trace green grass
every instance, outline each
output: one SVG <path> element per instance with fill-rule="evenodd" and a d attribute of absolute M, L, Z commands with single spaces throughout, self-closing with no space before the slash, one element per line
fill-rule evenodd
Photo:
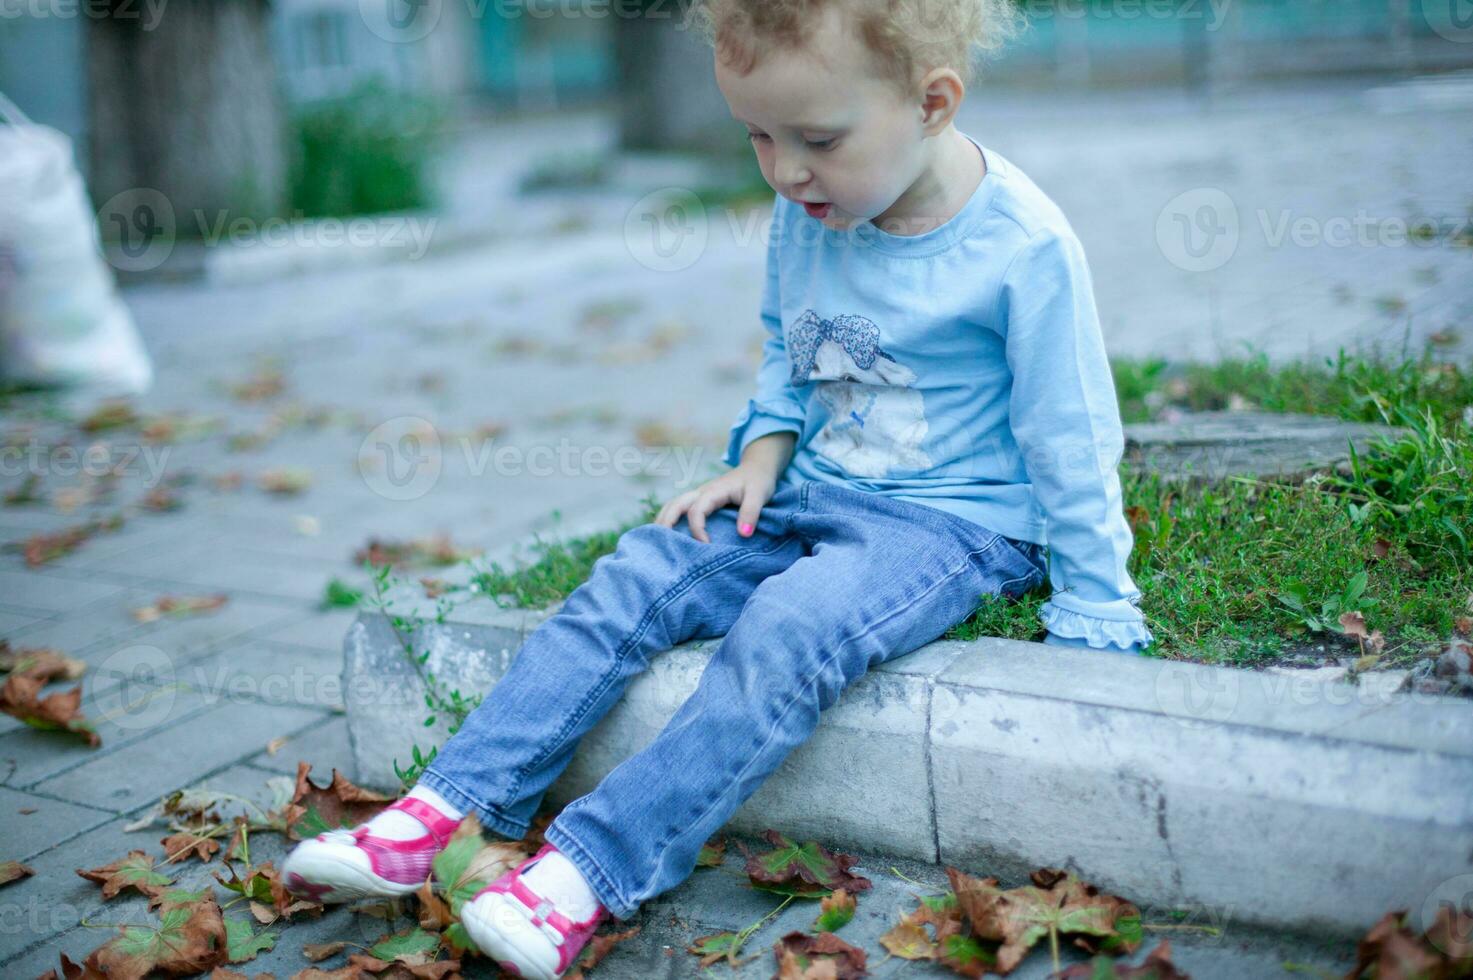
<path fill-rule="evenodd" d="M 433 204 L 428 169 L 438 143 L 436 134 L 445 114 L 441 105 L 427 98 L 398 93 L 377 80 L 364 83 L 347 95 L 311 104 L 293 114 L 291 135 L 293 152 L 289 195 L 291 212 L 308 217 L 345 217 L 424 208 Z"/>
<path fill-rule="evenodd" d="M 1210 365 L 1120 361 L 1114 365 L 1117 390 L 1127 420 L 1153 419 L 1170 408 L 1205 410 L 1243 404 L 1277 412 L 1304 412 L 1405 426 L 1410 435 L 1355 458 L 1351 475 L 1317 474 L 1297 486 L 1239 478 L 1189 486 L 1122 469 L 1123 493 L 1136 538 L 1130 569 L 1143 594 L 1142 609 L 1157 640 L 1156 655 L 1250 666 L 1324 645 L 1330 654 L 1354 653 L 1358 648 L 1333 625 L 1340 612 L 1357 611 L 1388 640 L 1382 663 L 1408 664 L 1441 648 L 1473 592 L 1469 539 L 1473 537 L 1473 448 L 1469 417 L 1473 403 L 1473 368 L 1438 361 L 1431 352 L 1406 361 L 1346 357 L 1276 366 L 1257 356 Z M 542 544 L 540 560 L 526 569 L 483 573 L 480 589 L 520 605 L 538 606 L 563 598 L 586 579 L 594 561 L 613 550 L 622 531 L 653 518 L 659 505 L 647 497 L 647 517 L 617 530 L 565 543 Z M 1041 640 L 1038 607 L 1047 599 L 1047 586 L 1017 601 L 980 595 L 977 612 L 946 635 L 954 640 L 991 636 Z"/>

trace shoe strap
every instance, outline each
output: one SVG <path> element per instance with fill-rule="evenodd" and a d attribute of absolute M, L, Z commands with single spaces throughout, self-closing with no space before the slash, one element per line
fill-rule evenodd
<path fill-rule="evenodd" d="M 401 811 L 418 820 L 426 826 L 438 847 L 443 848 L 461 821 L 440 812 L 424 801 L 414 797 L 404 797 L 393 802 L 387 808 Z"/>

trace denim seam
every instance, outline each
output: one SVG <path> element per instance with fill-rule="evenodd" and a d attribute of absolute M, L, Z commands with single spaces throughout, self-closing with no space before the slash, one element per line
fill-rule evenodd
<path fill-rule="evenodd" d="M 689 571 L 652 602 L 640 621 L 615 651 L 613 669 L 606 672 L 595 687 L 585 697 L 554 737 L 551 746 L 530 762 L 518 769 L 516 781 L 507 794 L 512 799 L 517 799 L 526 780 L 532 771 L 546 762 L 565 743 L 567 735 L 587 713 L 609 685 L 629 651 L 643 636 L 659 613 L 679 596 L 693 587 L 702 579 L 746 558 L 771 554 L 779 550 L 791 540 L 790 536 L 781 539 L 769 549 L 762 551 L 739 549 L 728 555 L 718 557 Z"/>
<path fill-rule="evenodd" d="M 544 833 L 544 838 L 561 852 L 587 877 L 600 883 L 607 894 L 613 896 L 618 907 L 626 912 L 633 912 L 636 906 L 628 901 L 618 887 L 592 856 L 584 845 L 560 826 L 555 824 L 549 824 Z M 618 919 L 623 919 L 627 916 L 604 901 L 605 907 L 610 909 Z M 552 837 L 560 838 L 562 843 L 552 840 Z"/>
<path fill-rule="evenodd" d="M 531 825 L 512 819 L 495 806 L 481 801 L 472 794 L 468 793 L 456 782 L 437 771 L 426 769 L 416 782 L 425 784 L 428 789 L 436 789 L 435 782 L 450 789 L 469 804 L 468 808 L 477 811 L 479 816 L 487 818 L 485 822 L 494 830 L 514 839 L 519 839 L 525 836 Z M 513 828 L 514 832 L 502 830 L 497 824 L 498 822 L 507 827 Z"/>
<path fill-rule="evenodd" d="M 745 764 L 728 783 L 726 790 L 716 795 L 690 823 L 699 823 L 717 802 L 739 782 L 763 748 L 771 741 L 783 718 L 802 694 L 850 642 L 908 610 L 932 592 L 965 572 L 970 567 L 973 555 L 980 553 L 987 548 L 968 553 L 967 559 L 903 605 L 889 609 L 886 614 L 848 633 L 834 645 L 834 652 L 820 664 L 816 672 L 808 677 L 769 728 L 766 738 Z M 661 856 L 671 841 L 681 834 L 679 830 L 663 838 L 655 847 Z"/>

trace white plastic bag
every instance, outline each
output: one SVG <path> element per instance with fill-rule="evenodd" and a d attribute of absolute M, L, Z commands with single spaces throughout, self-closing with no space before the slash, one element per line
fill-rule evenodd
<path fill-rule="evenodd" d="M 152 384 L 152 366 L 101 252 L 96 221 L 74 161 L 71 140 L 53 128 L 33 123 L 0 94 L 0 145 L 0 378 L 7 382 L 74 386 L 99 395 L 142 394 Z"/>

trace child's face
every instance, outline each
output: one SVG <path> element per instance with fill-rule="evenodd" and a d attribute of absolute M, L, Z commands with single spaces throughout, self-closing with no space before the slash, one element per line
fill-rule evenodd
<path fill-rule="evenodd" d="M 836 6 L 825 8 L 805 49 L 764 49 L 752 70 L 743 77 L 716 60 L 716 79 L 734 117 L 746 124 L 764 177 L 777 193 L 798 202 L 826 203 L 827 209 L 806 209 L 830 228 L 842 229 L 880 218 L 921 174 L 925 164 L 922 102 L 904 99 L 893 82 L 878 77 L 870 54 L 848 29 Z"/>

